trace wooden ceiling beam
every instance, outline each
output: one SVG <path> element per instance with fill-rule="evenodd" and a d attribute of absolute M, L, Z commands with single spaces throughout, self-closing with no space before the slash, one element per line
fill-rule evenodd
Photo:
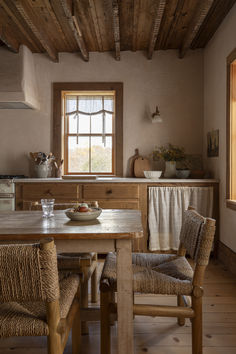
<path fill-rule="evenodd" d="M 42 49 L 42 47 L 37 45 L 35 42 L 37 39 L 27 25 L 27 24 L 23 18 L 22 18 L 14 4 L 14 3 L 8 0 L 0 0 L 0 4 L 5 11 L 11 18 L 25 38 L 28 42 L 31 50 L 34 51 L 40 52 Z"/>
<path fill-rule="evenodd" d="M 85 61 L 89 61 L 89 54 L 86 47 L 82 33 L 80 27 L 78 20 L 78 16 L 76 14 L 76 8 L 77 7 L 73 6 L 72 10 L 69 5 L 67 0 L 58 0 L 58 2 L 62 7 L 64 12 L 67 19 L 68 24 L 72 31 L 75 39 L 79 47 L 82 56 Z"/>
<path fill-rule="evenodd" d="M 112 0 L 112 15 L 113 31 L 115 46 L 115 58 L 116 60 L 120 60 L 120 35 L 119 16 L 119 10 L 118 1 L 116 0 Z"/>
<path fill-rule="evenodd" d="M 51 60 L 55 62 L 58 62 L 58 54 L 56 50 L 48 37 L 46 33 L 43 29 L 43 25 L 35 14 L 32 9 L 29 5 L 27 1 L 25 1 L 15 0 L 14 2 L 17 9 L 38 40 L 39 40 L 42 46 L 46 51 Z"/>
<path fill-rule="evenodd" d="M 134 0 L 134 6 L 133 23 L 133 35 L 132 46 L 132 50 L 135 51 L 137 50 L 137 39 L 138 27 L 138 23 L 140 8 L 140 0 L 136 0 L 135 2 Z"/>
<path fill-rule="evenodd" d="M 185 37 L 183 43 L 179 52 L 179 58 L 183 58 L 189 48 L 190 48 L 191 44 L 196 36 L 208 13 L 214 1 L 215 0 L 201 0 L 200 2 L 199 0 L 194 16 L 191 20 Z"/>
<path fill-rule="evenodd" d="M 16 53 L 18 53 L 19 49 L 19 44 L 12 34 L 9 31 L 8 27 L 1 23 L 0 24 L 0 40 L 12 51 Z"/>
<path fill-rule="evenodd" d="M 102 52 L 103 50 L 103 48 L 102 39 L 98 22 L 98 18 L 95 4 L 95 0 L 89 0 L 89 5 L 92 19 L 96 36 L 99 51 Z"/>
<path fill-rule="evenodd" d="M 234 4 L 235 4 L 236 0 L 215 0 L 209 12 L 205 19 L 203 24 L 198 32 L 191 45 L 192 50 L 193 49 L 200 48 L 204 48 L 206 45 L 210 40 L 222 22 L 225 17 L 231 9 Z"/>
<path fill-rule="evenodd" d="M 147 54 L 148 59 L 150 59 L 152 58 L 156 43 L 156 42 L 160 28 L 161 23 L 163 16 L 166 4 L 166 0 L 159 0 L 158 4 L 156 8 L 155 18 L 154 19 L 152 31 L 149 44 L 148 51 L 148 56 Z"/>

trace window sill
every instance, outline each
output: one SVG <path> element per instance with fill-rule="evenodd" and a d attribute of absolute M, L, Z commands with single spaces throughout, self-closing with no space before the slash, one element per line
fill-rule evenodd
<path fill-rule="evenodd" d="M 227 208 L 229 208 L 235 210 L 236 210 L 236 200 L 232 200 L 228 199 L 227 198 L 226 203 Z"/>

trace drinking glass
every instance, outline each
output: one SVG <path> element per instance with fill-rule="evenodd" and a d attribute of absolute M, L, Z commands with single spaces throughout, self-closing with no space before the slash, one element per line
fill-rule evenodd
<path fill-rule="evenodd" d="M 41 203 L 42 207 L 43 215 L 44 218 L 49 218 L 55 215 L 53 213 L 55 199 L 41 199 Z"/>

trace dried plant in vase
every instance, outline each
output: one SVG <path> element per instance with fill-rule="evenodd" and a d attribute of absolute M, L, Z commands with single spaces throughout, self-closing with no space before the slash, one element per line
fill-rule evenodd
<path fill-rule="evenodd" d="M 173 145 L 169 143 L 169 144 L 160 147 L 153 151 L 153 158 L 154 160 L 163 159 L 165 162 L 165 170 L 164 177 L 170 178 L 175 177 L 176 177 L 176 162 L 184 160 L 186 156 L 185 153 L 184 148 Z"/>

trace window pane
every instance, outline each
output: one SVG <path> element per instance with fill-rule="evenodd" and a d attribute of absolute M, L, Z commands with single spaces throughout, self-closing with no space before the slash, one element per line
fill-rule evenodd
<path fill-rule="evenodd" d="M 91 116 L 91 133 L 97 133 L 102 134 L 102 127 L 103 123 L 102 114 L 98 114 L 98 115 Z"/>
<path fill-rule="evenodd" d="M 86 115 L 84 115 L 80 114 L 79 117 L 79 133 L 84 134 L 89 134 L 90 132 L 90 116 Z"/>
<path fill-rule="evenodd" d="M 106 142 L 105 147 L 102 141 L 102 137 L 91 137 L 91 172 L 102 172 L 111 173 L 112 171 L 112 141 L 111 137 L 106 137 Z"/>
<path fill-rule="evenodd" d="M 110 133 L 112 133 L 112 115 L 107 113 L 106 112 L 105 119 L 105 132 L 109 134 Z"/>
<path fill-rule="evenodd" d="M 77 133 L 77 119 L 75 115 L 70 115 L 72 116 L 68 116 L 69 124 L 69 133 Z"/>
<path fill-rule="evenodd" d="M 69 122 L 69 133 L 72 134 L 76 134 L 77 132 L 77 123 L 78 125 L 78 133 L 85 134 L 89 134 L 90 132 L 90 117 L 86 115 L 81 115 L 81 114 L 78 116 L 74 115 L 68 116 Z"/>
<path fill-rule="evenodd" d="M 75 137 L 69 137 L 68 142 L 68 169 L 69 173 L 78 172 L 78 173 L 89 172 L 89 137 L 79 137 L 77 145 L 77 138 Z"/>

